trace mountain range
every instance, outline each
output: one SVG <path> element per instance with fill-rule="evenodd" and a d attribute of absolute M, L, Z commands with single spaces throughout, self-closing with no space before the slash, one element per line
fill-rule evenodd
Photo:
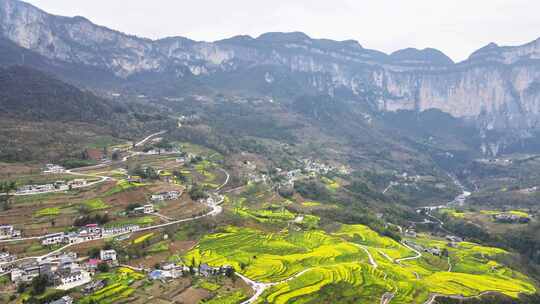
<path fill-rule="evenodd" d="M 337 41 L 325 39 L 314 39 L 300 32 L 263 34 L 259 37 L 239 36 L 213 42 L 201 42 L 182 37 L 175 37 L 153 40 L 126 34 L 97 25 L 82 17 L 66 17 L 51 15 L 29 4 L 16 0 L 1 0 L 0 5 L 0 48 L 3 55 L 0 65 L 27 64 L 51 72 L 71 82 L 109 92 L 119 91 L 137 94 L 171 96 L 204 90 L 246 92 L 282 99 L 294 99 L 303 95 L 327 95 L 331 97 L 341 96 L 364 103 L 374 114 L 403 110 L 420 112 L 430 109 L 436 109 L 474 124 L 478 129 L 481 140 L 478 147 L 483 153 L 496 155 L 518 140 L 535 139 L 540 126 L 540 39 L 521 46 L 502 47 L 492 43 L 474 52 L 467 60 L 457 63 L 437 49 L 405 49 L 389 54 L 365 48 L 355 40 Z"/>

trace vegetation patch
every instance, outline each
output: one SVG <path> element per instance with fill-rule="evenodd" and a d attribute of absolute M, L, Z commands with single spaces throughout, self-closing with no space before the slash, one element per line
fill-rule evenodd
<path fill-rule="evenodd" d="M 106 209 L 110 207 L 110 206 L 105 203 L 102 199 L 97 198 L 86 201 L 84 204 L 84 206 L 88 208 L 89 211 L 96 211 Z"/>
<path fill-rule="evenodd" d="M 128 268 L 120 267 L 115 273 L 101 273 L 96 275 L 95 279 L 101 280 L 105 280 L 109 283 L 106 287 L 80 299 L 78 303 L 83 304 L 91 304 L 95 303 L 106 304 L 115 303 L 129 297 L 135 290 L 129 286 L 135 282 L 135 281 L 143 279 L 145 276 Z"/>
<path fill-rule="evenodd" d="M 508 253 L 501 249 L 465 242 L 450 246 L 447 241 L 424 235 L 407 240 L 415 246 L 425 248 L 438 248 L 447 252 L 448 256 L 437 256 L 422 250 L 422 256 L 396 240 L 380 235 L 365 225 L 342 225 L 338 231 L 332 234 L 316 230 L 294 232 L 285 230 L 278 233 L 270 233 L 248 228 L 229 227 L 219 233 L 205 236 L 198 245 L 184 256 L 184 260 L 193 264 L 207 263 L 213 266 L 231 265 L 239 272 L 253 280 L 264 282 L 282 282 L 264 291 L 257 303 L 316 303 L 321 293 L 331 296 L 328 292 L 339 286 L 346 286 L 349 292 L 339 293 L 339 302 L 352 302 L 379 303 L 383 294 L 390 291 L 395 294 L 393 300 L 397 303 L 425 303 L 432 293 L 472 296 L 488 291 L 496 291 L 514 298 L 520 293 L 532 294 L 536 291 L 533 283 L 522 274 L 495 261 Z M 368 253 L 372 258 L 376 266 L 370 260 Z M 449 273 L 449 259 L 452 267 Z M 398 262 L 402 258 L 412 258 Z"/>
<path fill-rule="evenodd" d="M 140 225 L 140 226 L 153 224 L 155 220 L 156 219 L 150 216 L 145 216 L 143 217 L 133 217 L 108 223 L 104 226 L 109 227 L 113 227 L 129 225 Z"/>
<path fill-rule="evenodd" d="M 272 209 L 255 210 L 251 210 L 243 207 L 234 208 L 234 212 L 239 215 L 246 218 L 250 218 L 262 223 L 277 222 L 290 221 L 295 219 L 296 215 L 284 208 L 280 208 L 276 210 Z"/>
<path fill-rule="evenodd" d="M 147 240 L 149 240 L 153 235 L 154 237 L 154 233 L 150 233 L 143 235 L 137 238 L 133 241 L 133 244 L 138 244 L 142 243 Z"/>
<path fill-rule="evenodd" d="M 199 283 L 198 286 L 199 287 L 207 290 L 213 292 L 217 291 L 221 286 L 217 284 L 206 281 L 203 281 Z"/>
<path fill-rule="evenodd" d="M 127 180 L 119 180 L 115 186 L 103 194 L 105 196 L 110 196 L 118 193 L 123 192 L 136 187 L 141 187 L 146 185 L 143 183 L 128 182 Z"/>
<path fill-rule="evenodd" d="M 224 294 L 216 297 L 204 303 L 211 304 L 236 304 L 240 303 L 244 301 L 248 298 L 242 291 L 236 291 L 236 292 Z"/>
<path fill-rule="evenodd" d="M 54 216 L 58 216 L 60 213 L 60 209 L 55 207 L 53 208 L 46 208 L 36 211 L 34 215 L 36 217 L 43 217 Z"/>

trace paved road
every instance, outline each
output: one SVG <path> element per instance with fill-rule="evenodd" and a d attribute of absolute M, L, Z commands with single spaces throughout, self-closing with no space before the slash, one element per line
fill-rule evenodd
<path fill-rule="evenodd" d="M 412 251 L 416 253 L 416 255 L 411 257 L 402 258 L 398 259 L 395 260 L 395 262 L 399 264 L 400 262 L 409 260 L 413 260 L 418 259 L 422 257 L 422 253 L 415 249 L 407 245 L 406 243 L 402 242 L 401 244 L 405 247 Z"/>
<path fill-rule="evenodd" d="M 300 272 L 289 278 L 282 281 L 270 283 L 266 283 L 254 281 L 250 279 L 239 273 L 236 273 L 236 275 L 246 282 L 256 293 L 249 299 L 240 304 L 250 304 L 255 302 L 262 294 L 265 290 L 273 286 L 288 282 L 298 277 L 311 270 L 312 269 L 307 269 Z"/>
<path fill-rule="evenodd" d="M 389 304 L 392 299 L 393 299 L 395 295 L 396 294 L 389 292 L 386 293 L 385 292 L 381 298 L 380 304 Z"/>
<path fill-rule="evenodd" d="M 144 145 L 147 141 L 153 137 L 161 135 L 166 133 L 168 131 L 161 131 L 156 133 L 155 133 L 148 136 L 139 142 L 134 145 L 137 147 Z"/>

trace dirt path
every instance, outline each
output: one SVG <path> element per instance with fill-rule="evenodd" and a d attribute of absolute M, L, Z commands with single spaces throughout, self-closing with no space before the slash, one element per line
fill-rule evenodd
<path fill-rule="evenodd" d="M 402 242 L 401 244 L 405 247 L 417 254 L 415 256 L 403 258 L 397 259 L 395 260 L 398 264 L 403 261 L 412 260 L 418 259 L 422 257 L 422 253 L 411 247 L 406 244 L 407 243 Z"/>
<path fill-rule="evenodd" d="M 266 283 L 254 281 L 246 277 L 239 273 L 236 273 L 236 275 L 246 282 L 255 292 L 255 294 L 249 299 L 241 303 L 242 304 L 250 304 L 255 302 L 262 294 L 265 290 L 273 286 L 288 282 L 302 275 L 308 271 L 312 270 L 311 269 L 307 269 L 300 272 L 289 278 L 282 281 L 271 283 Z"/>

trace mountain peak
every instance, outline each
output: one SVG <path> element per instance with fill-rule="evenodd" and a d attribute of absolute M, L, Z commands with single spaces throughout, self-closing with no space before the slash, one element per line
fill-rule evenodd
<path fill-rule="evenodd" d="M 432 48 L 426 48 L 421 50 L 414 48 L 408 48 L 400 50 L 393 52 L 390 56 L 391 60 L 395 62 L 410 63 L 419 63 L 441 65 L 450 65 L 454 63 L 452 59 L 439 50 Z"/>
<path fill-rule="evenodd" d="M 303 42 L 311 40 L 311 38 L 307 35 L 305 33 L 296 31 L 297 32 L 272 32 L 261 34 L 258 38 L 257 36 L 257 40 L 263 41 L 274 42 Z"/>

